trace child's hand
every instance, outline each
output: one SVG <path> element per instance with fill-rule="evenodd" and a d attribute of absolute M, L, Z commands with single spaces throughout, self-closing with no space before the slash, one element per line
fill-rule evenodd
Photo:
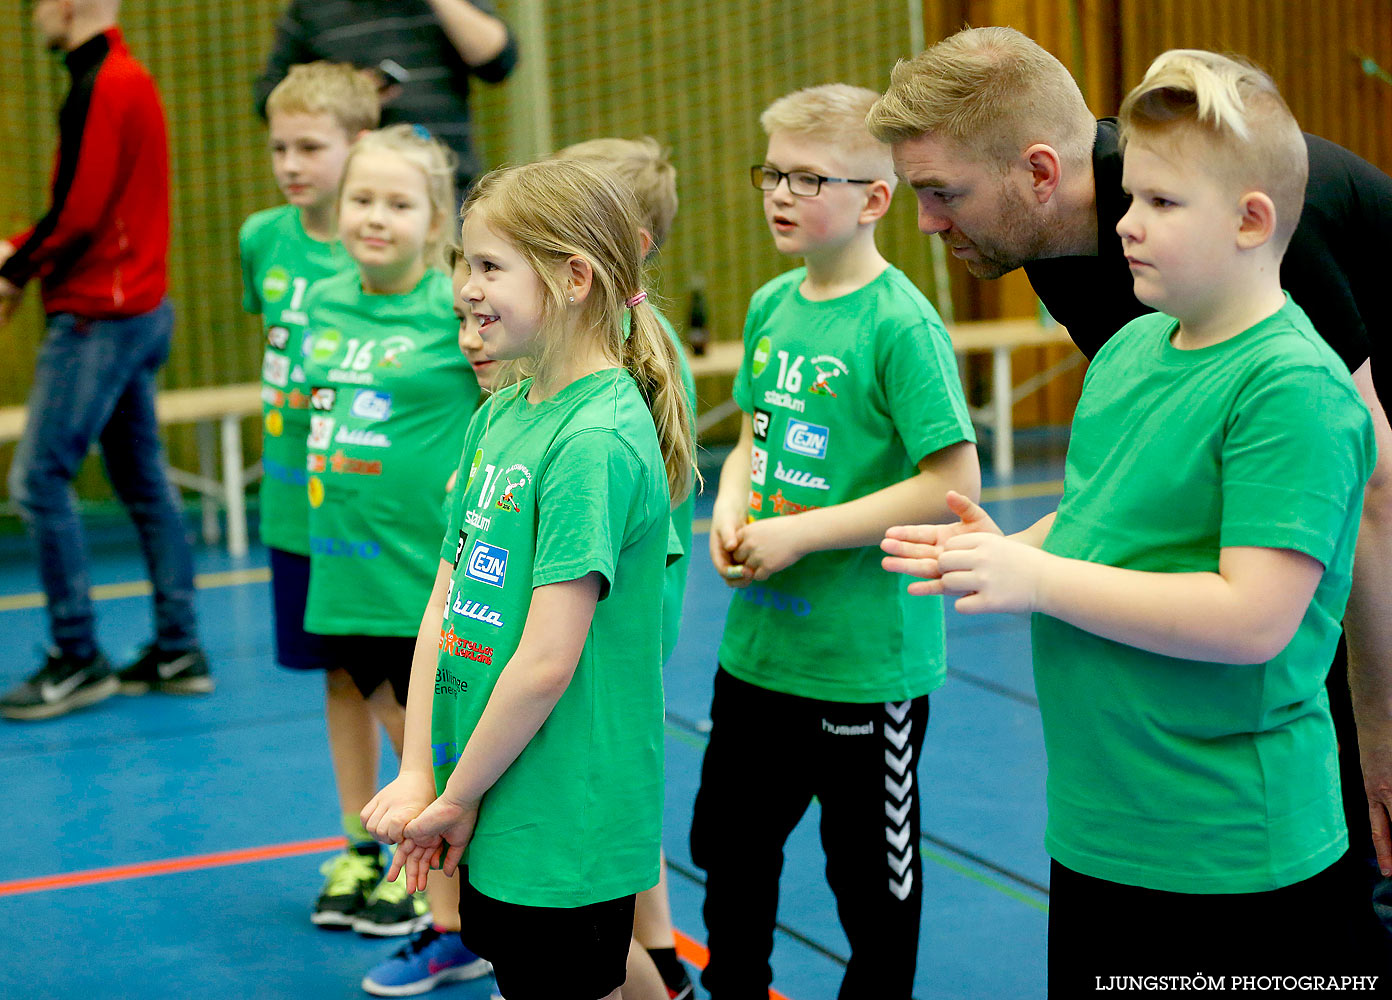
<path fill-rule="evenodd" d="M 1003 535 L 1002 531 L 980 506 L 965 496 L 950 490 L 946 496 L 947 507 L 960 518 L 957 523 L 938 525 L 895 526 L 888 529 L 880 547 L 889 555 L 881 561 L 885 570 L 932 580 L 938 579 L 940 575 L 937 559 L 943 548 L 950 539 L 967 533 L 985 533 Z M 910 593 L 942 593 L 938 591 L 915 590 L 911 584 Z"/>
<path fill-rule="evenodd" d="M 718 508 L 713 512 L 709 538 L 709 545 L 712 562 L 721 578 L 729 586 L 736 589 L 748 586 L 752 579 L 752 572 L 738 562 L 733 555 L 739 543 L 739 533 L 743 520 L 738 513 L 723 512 Z"/>
<path fill-rule="evenodd" d="M 377 793 L 359 814 L 366 829 L 377 840 L 387 843 L 399 844 L 403 839 L 405 826 L 429 806 L 436 796 L 432 775 L 404 771 Z"/>
<path fill-rule="evenodd" d="M 461 805 L 441 795 L 405 827 L 405 835 L 411 849 L 398 851 L 398 855 L 407 854 L 404 863 L 407 873 L 407 883 L 424 889 L 427 872 L 438 864 L 446 876 L 453 876 L 465 850 L 472 838 L 477 820 L 479 804 L 477 800 Z M 394 858 L 393 873 L 401 867 Z"/>
<path fill-rule="evenodd" d="M 734 550 L 733 559 L 743 565 L 750 580 L 761 581 L 795 563 L 806 554 L 795 517 L 773 517 L 750 522 L 737 531 L 738 547 Z"/>
<path fill-rule="evenodd" d="M 961 595 L 954 605 L 958 613 L 971 614 L 994 612 L 1032 612 L 1038 609 L 1040 589 L 1054 557 L 1033 546 L 994 534 L 971 533 L 958 535 L 946 541 L 937 560 L 940 579 L 911 583 L 908 589 L 911 594 Z"/>

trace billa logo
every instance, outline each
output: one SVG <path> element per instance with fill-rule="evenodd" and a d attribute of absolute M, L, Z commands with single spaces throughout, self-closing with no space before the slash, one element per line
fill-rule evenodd
<path fill-rule="evenodd" d="M 283 416 L 279 410 L 270 410 L 265 417 L 265 425 L 266 433 L 272 437 L 279 437 L 283 434 L 284 428 Z"/>
<path fill-rule="evenodd" d="M 311 476 L 308 483 L 308 492 L 309 502 L 312 507 L 318 509 L 324 501 L 325 495 L 324 487 L 322 481 L 317 477 Z"/>

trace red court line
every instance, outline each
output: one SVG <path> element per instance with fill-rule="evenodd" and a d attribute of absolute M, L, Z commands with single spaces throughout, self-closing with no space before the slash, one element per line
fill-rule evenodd
<path fill-rule="evenodd" d="M 38 877 L 0 882 L 0 897 L 46 891 L 263 861 L 338 850 L 347 844 L 343 837 L 324 838 L 234 850 Z M 708 949 L 678 930 L 674 930 L 677 954 L 684 960 L 700 969 L 704 968 L 709 958 Z M 770 988 L 770 1000 L 789 1000 L 782 994 Z"/>
<path fill-rule="evenodd" d="M 325 838 L 242 849 L 46 876 L 0 882 L 0 897 L 183 872 L 325 852 L 343 848 L 347 841 L 342 837 Z"/>
<path fill-rule="evenodd" d="M 677 953 L 680 958 L 699 969 L 704 969 L 709 959 L 708 949 L 678 930 L 674 929 Z M 789 1000 L 786 996 L 771 988 L 769 989 L 770 1000 Z"/>

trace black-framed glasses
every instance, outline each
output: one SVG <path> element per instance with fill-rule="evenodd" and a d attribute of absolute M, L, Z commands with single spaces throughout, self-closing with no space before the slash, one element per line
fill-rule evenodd
<path fill-rule="evenodd" d="M 792 195 L 800 197 L 814 197 L 820 193 L 822 183 L 841 183 L 870 184 L 876 182 L 872 179 L 858 179 L 823 176 L 810 171 L 798 170 L 785 172 L 766 165 L 755 165 L 750 168 L 751 181 L 756 188 L 765 191 L 774 191 L 784 178 L 788 181 L 789 190 Z"/>

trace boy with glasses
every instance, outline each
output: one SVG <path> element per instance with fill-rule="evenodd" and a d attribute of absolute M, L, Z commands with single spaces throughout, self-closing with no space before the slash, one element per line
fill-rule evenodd
<path fill-rule="evenodd" d="M 766 995 L 783 844 L 815 795 L 821 804 L 828 877 L 852 951 L 840 996 L 908 999 L 913 985 L 921 905 L 917 763 L 928 718 L 928 693 L 944 681 L 942 606 L 911 604 L 902 581 L 879 571 L 877 543 L 884 529 L 914 512 L 944 509 L 944 487 L 976 495 L 981 475 L 949 338 L 929 301 L 876 249 L 875 228 L 890 204 L 895 182 L 888 147 L 871 138 L 863 122 L 875 93 L 835 83 L 799 91 L 775 101 L 760 118 L 769 140 L 765 162 L 751 170 L 777 249 L 806 263 L 764 285 L 750 302 L 734 396 L 744 412 L 740 441 L 723 466 L 710 532 L 711 560 L 734 594 L 720 651 L 708 744 L 692 828 L 692 857 L 708 874 L 704 912 L 711 958 L 701 979 L 715 999 Z"/>

